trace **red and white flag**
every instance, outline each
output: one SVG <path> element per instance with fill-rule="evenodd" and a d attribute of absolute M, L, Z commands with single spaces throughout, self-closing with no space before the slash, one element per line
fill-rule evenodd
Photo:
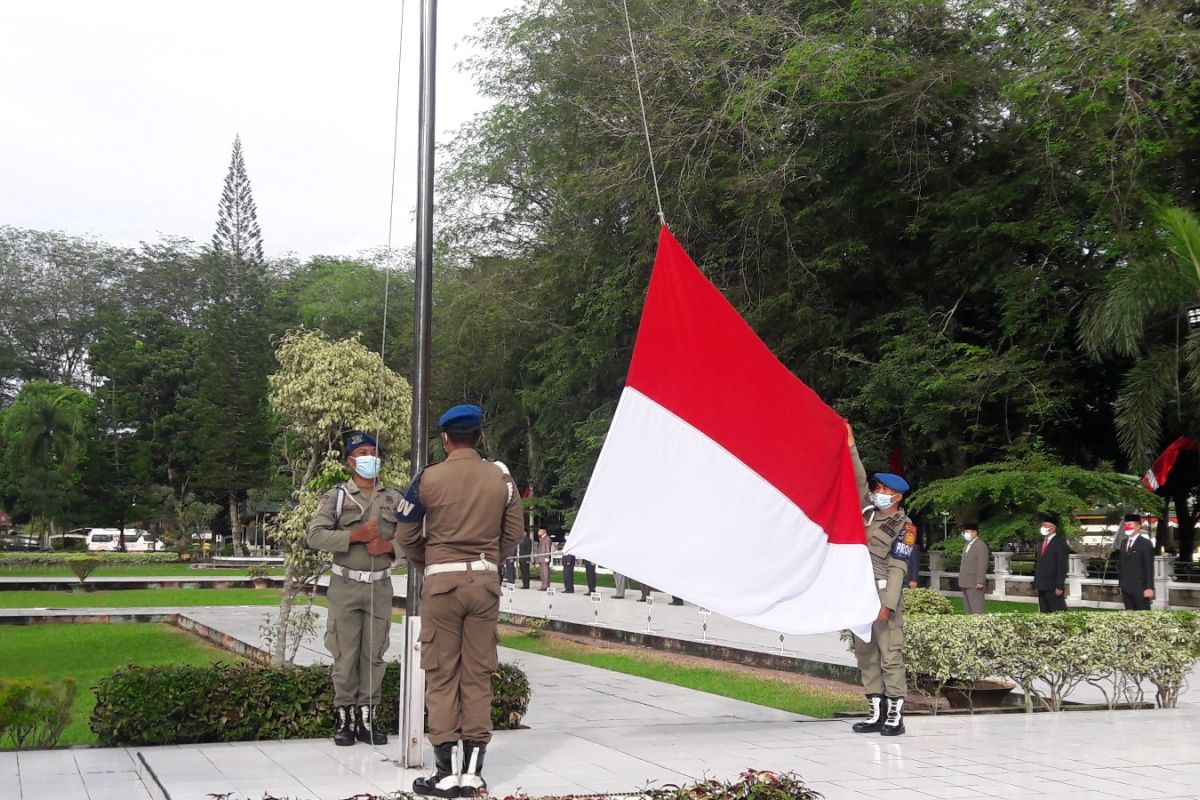
<path fill-rule="evenodd" d="M 627 382 L 565 550 L 728 617 L 775 631 L 802 635 L 852 628 L 866 639 L 880 608 L 847 441 L 846 422 L 781 364 L 663 227 Z"/>

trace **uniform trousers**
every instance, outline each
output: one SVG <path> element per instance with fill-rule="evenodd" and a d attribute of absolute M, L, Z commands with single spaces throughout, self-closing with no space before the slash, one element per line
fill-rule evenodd
<path fill-rule="evenodd" d="M 614 572 L 614 581 L 615 591 L 613 597 L 616 598 L 624 598 L 627 586 L 627 580 L 626 576 Z"/>
<path fill-rule="evenodd" d="M 522 588 L 527 589 L 530 587 L 531 574 L 530 561 L 532 557 L 529 553 L 518 557 L 518 567 L 522 582 Z"/>
<path fill-rule="evenodd" d="M 422 592 L 421 666 L 425 674 L 429 740 L 433 746 L 465 740 L 486 743 L 491 739 L 492 673 L 497 669 L 497 627 L 501 590 L 498 573 L 487 570 L 434 574 L 425 579 Z"/>
<path fill-rule="evenodd" d="M 1123 590 L 1121 592 L 1125 610 L 1151 610 L 1151 606 L 1152 602 L 1151 598 L 1147 598 L 1140 592 L 1130 592 Z"/>
<path fill-rule="evenodd" d="M 853 636 L 853 645 L 865 692 L 869 694 L 881 694 L 891 697 L 904 697 L 907 693 L 905 669 L 902 655 L 904 636 L 902 615 L 899 610 L 891 613 L 887 622 L 876 621 L 872 627 L 872 641 L 864 642 L 857 636 Z"/>
<path fill-rule="evenodd" d="M 389 645 L 393 591 L 390 577 L 368 583 L 348 579 L 338 575 L 331 575 L 327 596 L 328 603 L 327 624 L 324 642 L 334 661 L 332 673 L 335 705 L 379 705 L 381 697 L 381 688 L 386 667 L 383 657 Z"/>
<path fill-rule="evenodd" d="M 1039 609 L 1041 613 L 1049 613 L 1062 611 L 1066 611 L 1067 607 L 1065 593 L 1061 596 L 1057 595 L 1055 590 L 1038 590 Z"/>
<path fill-rule="evenodd" d="M 540 578 L 542 583 L 541 588 L 544 591 L 550 587 L 550 556 L 539 556 Z"/>
<path fill-rule="evenodd" d="M 986 612 L 985 597 L 985 590 L 981 589 L 970 588 L 962 590 L 962 594 L 965 614 L 982 614 Z"/>
<path fill-rule="evenodd" d="M 594 563 L 586 559 L 583 561 L 585 570 L 588 593 L 592 594 L 596 592 L 596 567 Z"/>

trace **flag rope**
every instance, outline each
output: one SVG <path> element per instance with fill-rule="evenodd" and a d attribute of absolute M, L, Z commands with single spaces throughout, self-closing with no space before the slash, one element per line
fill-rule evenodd
<path fill-rule="evenodd" d="M 622 0 L 624 15 L 630 47 L 631 58 L 648 154 L 653 185 L 659 219 L 662 225 L 667 225 L 663 209 L 649 128 L 636 52 L 627 0 Z"/>

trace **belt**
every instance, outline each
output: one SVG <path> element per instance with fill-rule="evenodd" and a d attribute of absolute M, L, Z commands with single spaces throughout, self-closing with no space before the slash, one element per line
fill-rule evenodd
<path fill-rule="evenodd" d="M 351 569 L 335 564 L 331 566 L 331 572 L 336 575 L 351 580 L 365 583 L 369 583 L 381 580 L 391 575 L 391 568 L 377 571 L 361 571 Z"/>
<path fill-rule="evenodd" d="M 476 570 L 485 570 L 498 571 L 498 566 L 481 555 L 478 559 L 468 562 L 457 562 L 433 564 L 425 567 L 424 573 L 426 577 L 438 574 L 454 572 L 464 572 Z"/>

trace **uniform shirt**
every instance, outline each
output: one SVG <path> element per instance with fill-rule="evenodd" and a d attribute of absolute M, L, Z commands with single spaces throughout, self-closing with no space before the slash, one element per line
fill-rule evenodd
<path fill-rule="evenodd" d="M 522 504 L 520 494 L 510 476 L 496 464 L 484 461 L 474 449 L 460 448 L 451 453 L 444 462 L 422 469 L 404 498 L 418 509 L 416 514 L 408 513 L 409 521 L 399 521 L 396 530 L 398 543 L 410 560 L 427 565 L 478 560 L 482 556 L 497 564 L 515 550 L 524 533 Z"/>
<path fill-rule="evenodd" d="M 370 556 L 365 543 L 350 543 L 351 528 L 373 518 L 379 519 L 379 535 L 387 539 L 395 530 L 394 513 L 401 494 L 397 491 L 378 484 L 369 499 L 352 479 L 325 492 L 308 528 L 306 543 L 310 548 L 333 553 L 333 563 L 353 570 L 374 571 L 386 568 L 393 560 L 393 555 Z M 334 519 L 339 491 L 344 491 L 340 519 Z"/>
<path fill-rule="evenodd" d="M 906 543 L 905 526 L 911 522 L 902 509 L 886 516 L 878 513 L 869 496 L 869 484 L 856 447 L 851 447 L 851 454 L 859 493 L 862 500 L 867 543 L 871 558 L 881 604 L 893 611 L 899 611 L 908 569 L 908 556 L 915 541 Z M 900 555 L 898 550 L 903 550 L 904 554 Z"/>

